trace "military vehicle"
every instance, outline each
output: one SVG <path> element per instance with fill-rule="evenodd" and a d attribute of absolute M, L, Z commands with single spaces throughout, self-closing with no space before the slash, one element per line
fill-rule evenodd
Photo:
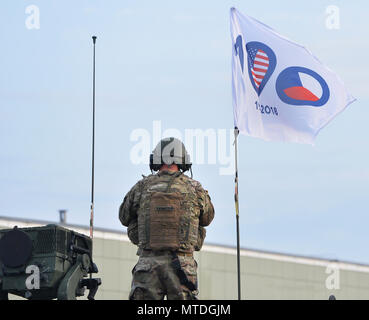
<path fill-rule="evenodd" d="M 49 299 L 73 300 L 84 295 L 86 289 L 89 289 L 88 299 L 93 300 L 101 281 L 99 278 L 92 278 L 92 272 L 97 274 L 98 270 L 92 259 L 92 239 L 84 235 L 54 224 L 41 227 L 17 228 L 0 230 L 0 300 L 7 300 L 9 293 L 32 300 Z"/>

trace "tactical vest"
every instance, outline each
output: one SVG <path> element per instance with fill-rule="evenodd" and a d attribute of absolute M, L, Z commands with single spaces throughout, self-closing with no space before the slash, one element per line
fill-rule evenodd
<path fill-rule="evenodd" d="M 138 212 L 138 244 L 140 248 L 155 250 L 168 250 L 186 252 L 192 252 L 195 250 L 200 250 L 205 237 L 205 229 L 199 226 L 199 220 L 200 210 L 196 193 L 193 187 L 180 172 L 172 174 L 153 175 L 144 180 L 141 196 L 140 206 Z"/>

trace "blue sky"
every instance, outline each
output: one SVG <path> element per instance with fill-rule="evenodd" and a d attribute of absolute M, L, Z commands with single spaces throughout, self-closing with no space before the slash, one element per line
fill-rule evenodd
<path fill-rule="evenodd" d="M 315 146 L 267 142 L 244 136 L 239 139 L 239 154 L 241 246 L 251 248 L 369 263 L 367 226 L 369 222 L 368 212 L 369 152 L 367 147 L 369 110 L 368 81 L 366 77 L 368 44 L 366 32 L 369 26 L 365 13 L 369 9 L 366 1 L 356 1 L 355 6 L 347 1 L 263 2 L 228 1 L 9 1 L 1 3 L 0 140 L 0 215 L 57 221 L 59 208 L 68 209 L 68 222 L 87 225 L 89 221 L 91 136 L 92 35 L 97 34 L 97 89 L 95 226 L 123 230 L 117 218 L 117 210 L 126 192 L 144 174 L 150 173 L 147 165 L 132 165 L 129 155 L 133 144 L 129 136 L 134 129 L 145 128 L 151 132 L 153 120 L 161 120 L 163 129 L 227 129 L 233 126 L 231 91 L 231 44 L 229 26 L 229 8 L 233 6 L 267 24 L 289 38 L 305 45 L 322 61 L 337 73 L 357 100 L 320 132 Z M 193 166 L 194 175 L 209 191 L 216 209 L 216 218 L 208 230 L 207 242 L 235 245 L 234 177 L 219 175 L 219 164 Z M 25 27 L 26 7 L 32 3 L 40 8 L 40 30 L 29 30 Z M 337 5 L 340 10 L 340 30 L 328 30 L 325 26 L 327 5 Z"/>

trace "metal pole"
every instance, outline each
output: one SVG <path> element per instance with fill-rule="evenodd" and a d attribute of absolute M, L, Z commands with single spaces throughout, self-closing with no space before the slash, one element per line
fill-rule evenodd
<path fill-rule="evenodd" d="M 234 130 L 234 135 L 235 139 L 234 143 L 235 147 L 235 200 L 236 220 L 237 242 L 237 264 L 238 286 L 238 300 L 241 300 L 241 283 L 240 264 L 240 242 L 239 221 L 239 212 L 238 191 L 238 160 L 237 162 L 238 157 L 238 153 L 237 146 L 239 131 L 237 127 L 235 127 Z"/>
<path fill-rule="evenodd" d="M 94 164 L 95 142 L 95 46 L 97 37 L 96 36 L 92 36 L 93 42 L 93 113 L 92 134 L 92 173 L 91 194 L 91 205 L 90 210 L 91 208 L 90 219 L 90 236 L 92 240 L 93 238 L 93 231 L 94 209 Z"/>

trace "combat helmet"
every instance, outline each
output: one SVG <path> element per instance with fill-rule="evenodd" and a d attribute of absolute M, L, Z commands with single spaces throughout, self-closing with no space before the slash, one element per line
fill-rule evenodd
<path fill-rule="evenodd" d="M 154 171 L 158 171 L 162 165 L 167 164 L 167 165 L 176 164 L 180 170 L 184 172 L 190 170 L 192 165 L 189 154 L 188 154 L 184 145 L 181 141 L 173 137 L 169 137 L 161 140 L 157 145 L 150 156 L 150 170 Z"/>

